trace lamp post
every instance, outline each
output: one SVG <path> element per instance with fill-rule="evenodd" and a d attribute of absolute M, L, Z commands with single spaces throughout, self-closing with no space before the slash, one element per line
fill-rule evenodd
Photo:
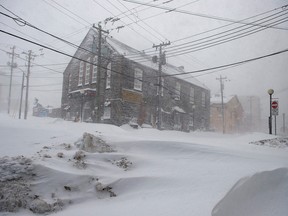
<path fill-rule="evenodd" d="M 268 122 L 269 126 L 269 134 L 272 134 L 272 96 L 274 92 L 274 90 L 272 89 L 270 89 L 269 88 L 268 93 L 270 96 L 270 100 L 269 105 L 270 109 L 269 124 Z"/>

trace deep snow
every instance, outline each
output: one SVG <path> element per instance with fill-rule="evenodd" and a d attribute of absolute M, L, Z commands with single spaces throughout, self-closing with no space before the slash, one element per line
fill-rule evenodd
<path fill-rule="evenodd" d="M 12 118 L 4 114 L 0 114 L 0 157 L 7 156 L 11 158 L 21 155 L 32 159 L 35 175 L 29 178 L 31 194 L 51 205 L 60 200 L 64 207 L 58 205 L 53 215 L 61 216 L 86 215 L 137 215 L 174 216 L 182 215 L 209 216 L 214 208 L 213 215 L 229 216 L 225 214 L 219 214 L 220 209 L 236 209 L 241 212 L 237 207 L 241 202 L 243 207 L 248 203 L 253 203 L 253 216 L 263 215 L 263 204 L 267 203 L 271 206 L 277 206 L 278 211 L 274 211 L 273 216 L 284 216 L 283 212 L 287 212 L 287 208 L 280 203 L 288 202 L 287 189 L 287 169 L 288 165 L 287 148 L 274 148 L 264 145 L 248 144 L 260 140 L 268 140 L 276 137 L 268 134 L 255 133 L 240 135 L 226 135 L 207 132 L 197 132 L 185 133 L 173 131 L 159 131 L 151 128 L 133 129 L 128 126 L 118 127 L 110 125 L 68 122 L 58 119 L 29 117 L 26 121 Z M 75 159 L 75 155 L 79 150 L 79 139 L 83 138 L 83 133 L 89 133 L 102 140 L 115 151 L 99 153 L 83 151 L 83 156 L 80 160 Z M 0 215 L 33 215 L 32 211 L 20 209 L 17 213 L 0 212 Z M 261 176 L 262 181 L 254 180 L 254 175 Z M 275 191 L 273 199 L 269 199 L 271 191 Z M 241 186 L 232 186 L 240 180 Z M 257 193 L 261 200 L 254 200 Z M 275 173 L 280 177 L 272 179 Z M 246 185 L 242 191 L 243 181 Z M 229 202 L 225 201 L 227 193 Z M 246 213 L 241 215 L 248 216 L 250 212 Z M 249 190 L 252 185 L 255 190 Z M 269 187 L 271 190 L 262 190 Z"/>

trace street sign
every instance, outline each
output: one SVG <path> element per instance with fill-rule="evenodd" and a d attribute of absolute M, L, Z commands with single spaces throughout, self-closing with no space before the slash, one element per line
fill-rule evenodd
<path fill-rule="evenodd" d="M 277 107 L 276 109 L 272 109 L 272 115 L 277 116 L 275 115 L 279 115 L 279 109 Z"/>
<path fill-rule="evenodd" d="M 273 101 L 271 104 L 272 109 L 278 109 L 278 101 Z"/>
<path fill-rule="evenodd" d="M 272 101 L 271 105 L 272 111 L 272 115 L 277 116 L 275 115 L 279 115 L 279 106 L 278 101 L 274 100 L 276 101 Z"/>

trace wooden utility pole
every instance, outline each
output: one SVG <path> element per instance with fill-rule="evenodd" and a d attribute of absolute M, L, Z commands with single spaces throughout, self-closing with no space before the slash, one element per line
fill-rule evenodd
<path fill-rule="evenodd" d="M 97 74 L 96 93 L 96 121 L 97 123 L 101 122 L 101 118 L 103 106 L 103 104 L 101 104 L 102 98 L 103 96 L 104 98 L 104 94 L 101 95 L 101 91 L 102 73 L 101 66 L 102 60 L 101 56 L 102 54 L 101 50 L 102 42 L 102 32 L 106 33 L 108 34 L 109 32 L 102 29 L 100 22 L 99 22 L 97 27 L 94 25 L 92 26 L 98 30 L 98 48 L 97 57 L 98 55 L 97 62 Z M 105 86 L 104 87 L 105 89 Z M 104 89 L 103 90 L 104 92 Z"/>
<path fill-rule="evenodd" d="M 33 54 L 32 50 L 29 50 L 28 53 L 24 52 L 22 53 L 25 54 L 26 54 L 28 60 L 28 64 L 26 78 L 26 89 L 25 104 L 24 115 L 24 119 L 27 119 L 28 109 L 28 103 L 29 89 L 29 85 L 30 75 L 31 61 L 38 55 Z M 44 54 L 39 54 L 42 55 Z"/>
<path fill-rule="evenodd" d="M 9 89 L 8 104 L 8 114 L 10 113 L 11 101 L 12 85 L 13 69 L 14 68 L 18 66 L 14 63 L 14 58 L 16 54 L 15 53 L 15 49 L 16 47 L 14 46 L 10 49 L 12 49 L 12 53 L 8 52 L 7 54 L 11 55 L 12 56 L 11 59 L 11 63 L 7 63 L 10 64 L 10 80 Z"/>
<path fill-rule="evenodd" d="M 162 110 L 161 112 L 162 104 L 161 98 L 162 86 L 162 65 L 166 64 L 165 54 L 162 53 L 162 48 L 163 46 L 167 46 L 171 44 L 170 41 L 167 43 L 162 43 L 158 45 L 152 45 L 154 46 L 152 47 L 157 49 L 159 46 L 159 52 L 158 69 L 158 83 L 157 102 L 157 129 L 161 130 L 162 114 Z"/>
<path fill-rule="evenodd" d="M 28 109 L 28 103 L 29 87 L 29 82 L 30 74 L 31 60 L 32 52 L 30 49 L 28 52 L 28 67 L 27 71 L 26 84 L 26 90 L 25 105 L 24 115 L 24 119 L 27 119 Z"/>
<path fill-rule="evenodd" d="M 225 122 L 225 118 L 224 105 L 223 96 L 224 98 L 223 94 L 224 86 L 223 80 L 225 80 L 228 78 L 226 77 L 222 77 L 220 74 L 220 78 L 215 78 L 220 81 L 220 85 L 221 97 L 221 105 L 222 109 L 221 107 L 222 115 L 222 120 L 223 134 L 225 134 L 225 126 L 226 128 Z"/>
<path fill-rule="evenodd" d="M 21 119 L 22 107 L 23 93 L 24 87 L 24 83 L 25 75 L 23 70 L 22 73 L 22 77 L 21 92 L 20 100 L 19 115 L 19 119 Z"/>

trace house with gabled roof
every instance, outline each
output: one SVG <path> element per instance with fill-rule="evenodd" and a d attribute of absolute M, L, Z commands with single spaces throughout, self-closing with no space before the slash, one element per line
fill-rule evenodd
<path fill-rule="evenodd" d="M 217 94 L 212 97 L 211 96 L 210 115 L 210 129 L 217 132 L 230 133 L 237 133 L 242 132 L 244 111 L 242 106 L 237 96 L 235 95 L 229 96 L 227 97 L 223 96 L 223 101 L 219 94 Z"/>
<path fill-rule="evenodd" d="M 160 124 L 162 129 L 180 130 L 185 131 L 209 128 L 210 104 L 210 92 L 208 88 L 196 79 L 190 76 L 173 76 L 173 74 L 179 74 L 184 73 L 183 67 L 177 67 L 170 64 L 163 65 L 161 81 L 163 85 L 159 88 L 158 80 L 159 76 L 158 71 L 158 62 L 154 63 L 151 56 L 136 50 L 111 37 L 103 37 L 101 43 L 101 61 L 99 66 L 97 52 L 98 54 L 98 33 L 96 29 L 91 28 L 85 37 L 70 62 L 64 72 L 62 96 L 62 114 L 63 118 L 72 120 L 81 118 L 83 121 L 92 122 L 110 123 L 116 125 L 121 125 L 133 122 L 138 125 L 149 125 L 155 127 L 159 118 Z M 159 98 L 161 101 L 161 107 L 159 107 Z M 100 116 L 100 122 L 95 116 Z M 96 79 L 99 74 L 100 79 Z"/>

